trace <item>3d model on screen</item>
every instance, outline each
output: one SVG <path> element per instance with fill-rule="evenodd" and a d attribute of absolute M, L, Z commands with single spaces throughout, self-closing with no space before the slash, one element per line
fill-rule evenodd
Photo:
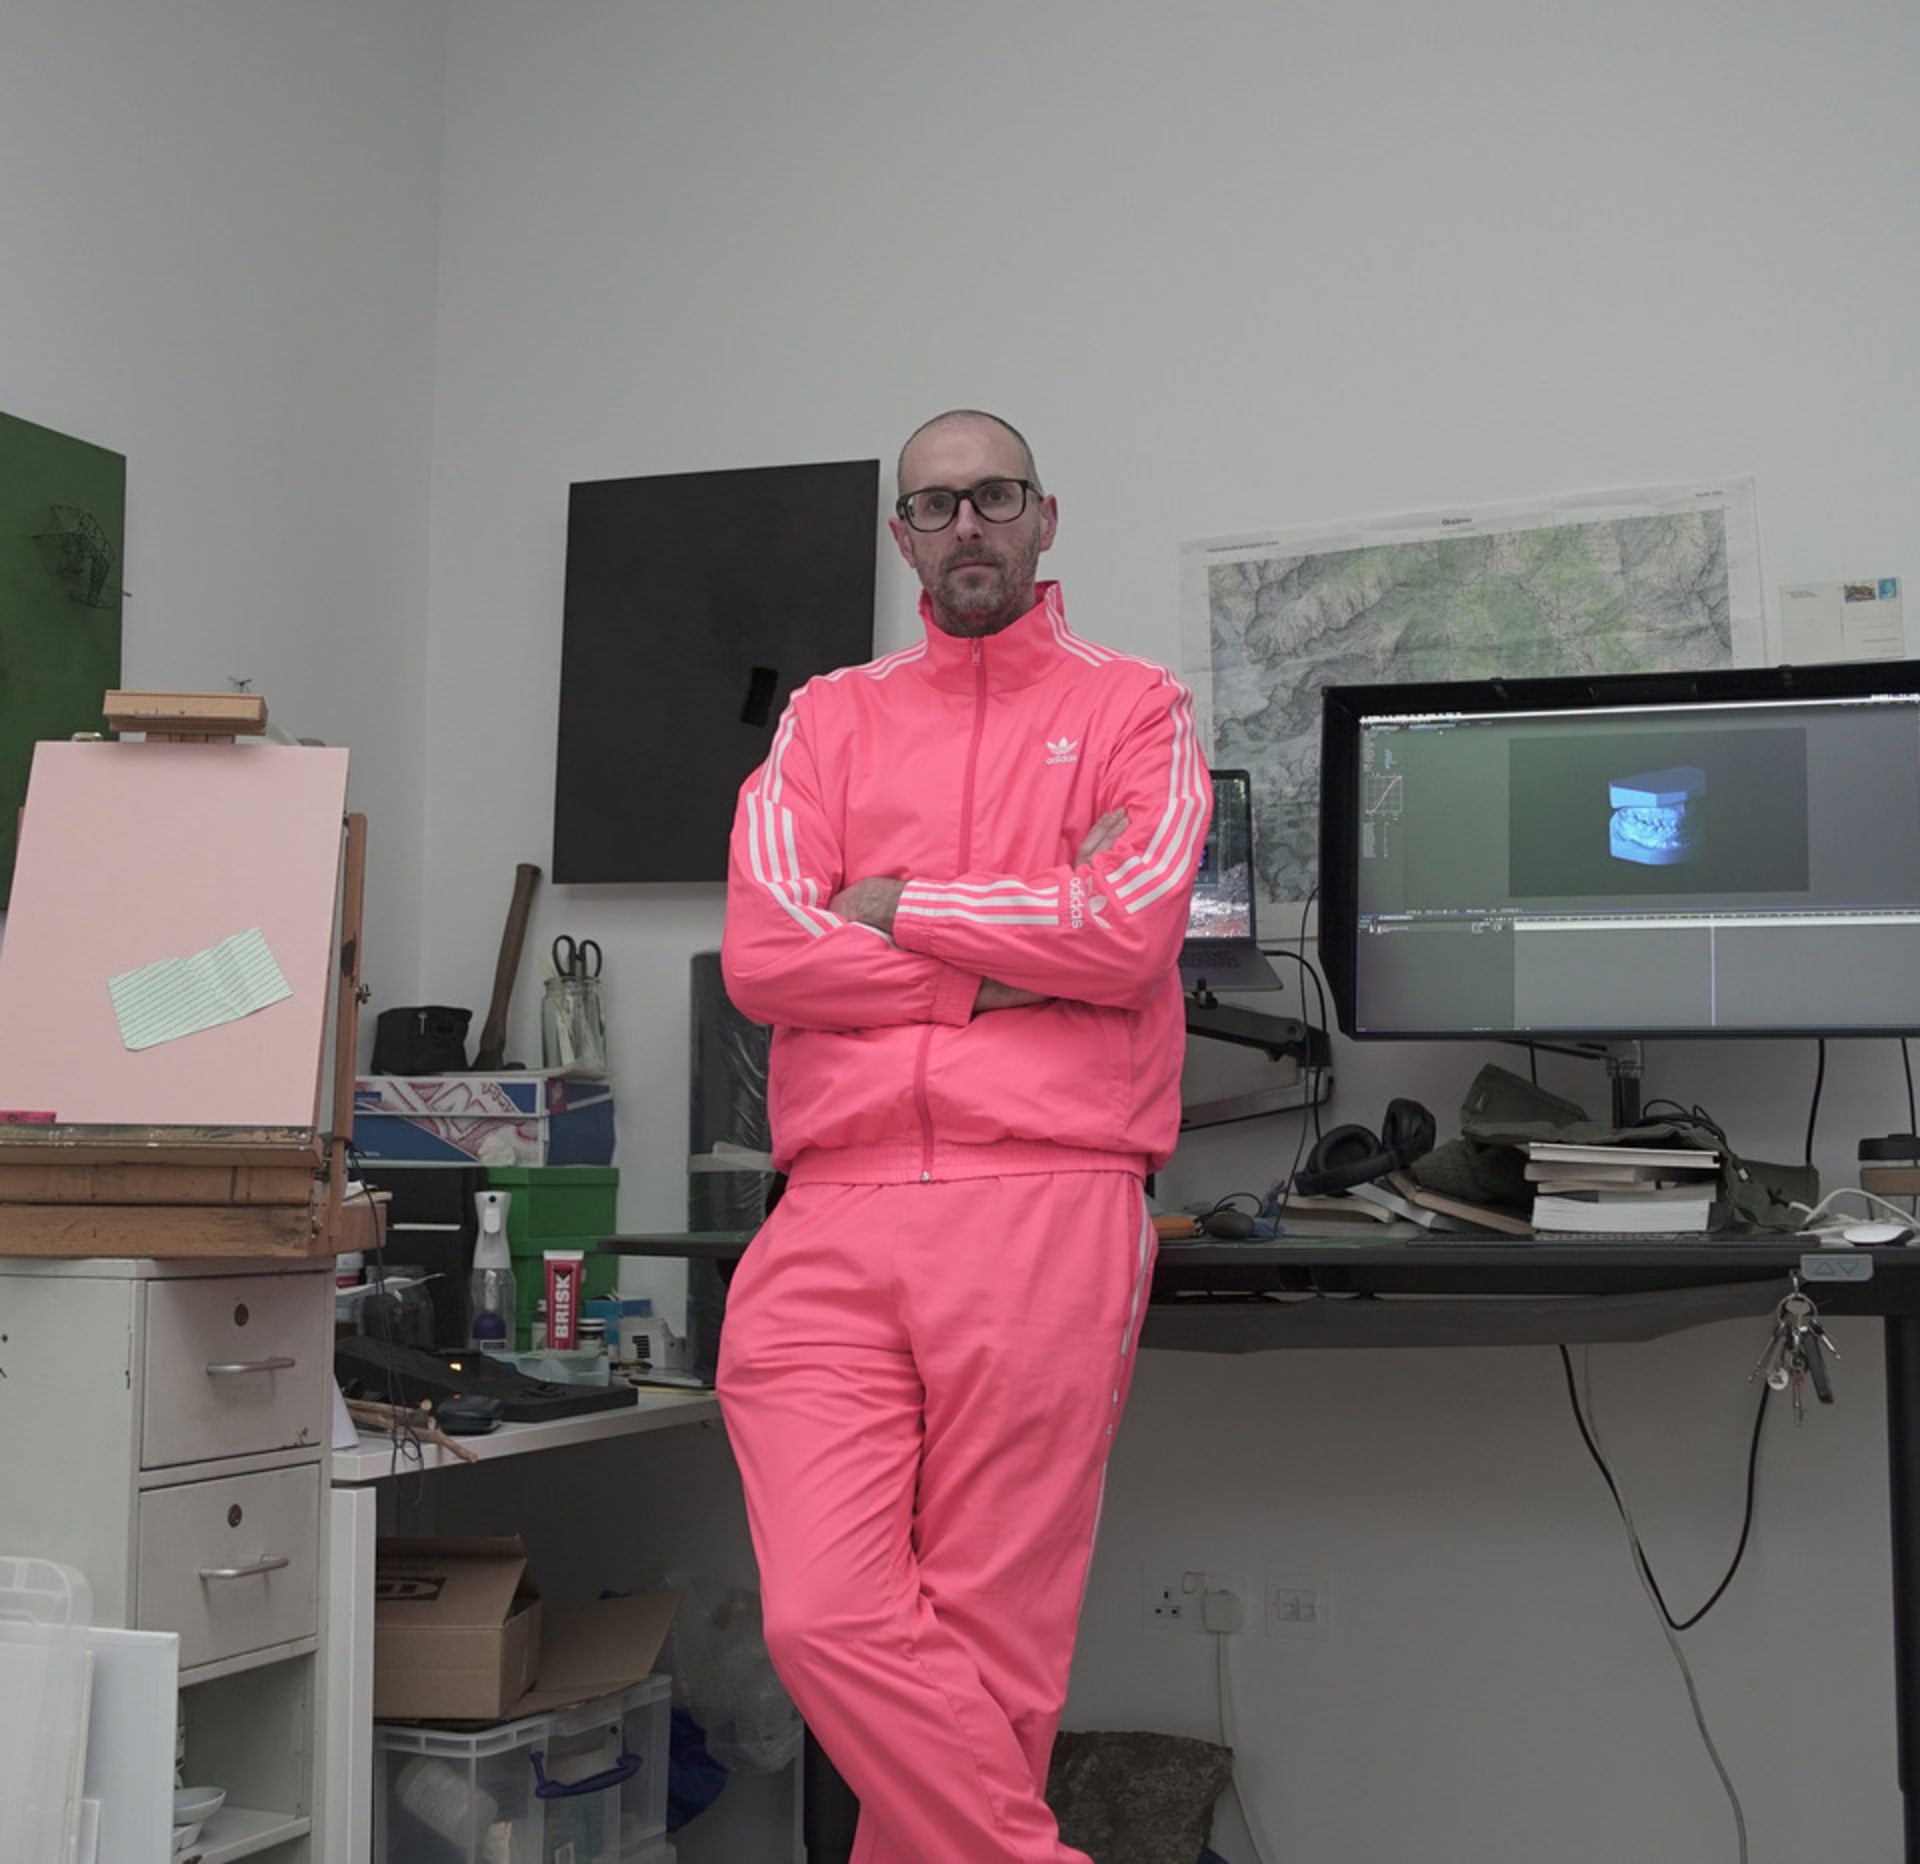
<path fill-rule="evenodd" d="M 1706 774 L 1698 766 L 1682 765 L 1611 780 L 1608 795 L 1613 812 L 1609 832 L 1610 853 L 1616 858 L 1648 865 L 1670 865 L 1693 859 L 1698 850 L 1689 806 L 1706 792 Z"/>

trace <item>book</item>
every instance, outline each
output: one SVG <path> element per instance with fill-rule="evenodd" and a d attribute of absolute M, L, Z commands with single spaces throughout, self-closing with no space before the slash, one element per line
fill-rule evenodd
<path fill-rule="evenodd" d="M 1717 1151 L 1692 1147 L 1662 1147 L 1582 1144 L 1550 1141 L 1528 1141 L 1525 1150 L 1529 1161 L 1582 1165 L 1629 1165 L 1652 1166 L 1678 1170 L 1716 1169 L 1721 1159 Z"/>
<path fill-rule="evenodd" d="M 1697 1161 L 1683 1164 L 1660 1165 L 1602 1160 L 1583 1162 L 1529 1159 L 1523 1168 L 1525 1177 L 1532 1182 L 1590 1186 L 1677 1181 L 1700 1174 L 1717 1174 L 1718 1162 L 1712 1154 L 1696 1154 Z"/>
<path fill-rule="evenodd" d="M 1278 1215 L 1282 1223 L 1298 1233 L 1305 1233 L 1314 1222 L 1327 1221 L 1334 1223 L 1385 1223 L 1393 1221 L 1393 1213 L 1369 1201 L 1356 1199 L 1344 1193 L 1313 1195 L 1286 1193 L 1280 1202 Z"/>
<path fill-rule="evenodd" d="M 1348 1196 L 1375 1205 L 1392 1217 L 1408 1221 L 1428 1230 L 1451 1232 L 1469 1232 L 1473 1226 L 1462 1219 L 1416 1202 L 1379 1180 L 1351 1186 Z"/>
<path fill-rule="evenodd" d="M 1403 1170 L 1387 1174 L 1385 1182 L 1390 1189 L 1420 1209 L 1458 1220 L 1469 1226 L 1505 1235 L 1527 1237 L 1534 1233 L 1532 1224 L 1513 1212 L 1435 1192 L 1421 1185 Z"/>
<path fill-rule="evenodd" d="M 1532 1186 L 1537 1196 L 1556 1196 L 1568 1190 L 1616 1190 L 1623 1195 L 1634 1190 L 1673 1190 L 1687 1181 L 1670 1177 L 1658 1179 L 1594 1179 L 1581 1175 L 1572 1179 L 1541 1179 Z"/>
<path fill-rule="evenodd" d="M 1533 1202 L 1533 1224 L 1536 1232 L 1622 1232 L 1707 1231 L 1714 1192 L 1705 1184 L 1696 1187 L 1623 1193 L 1611 1191 L 1537 1194 Z"/>

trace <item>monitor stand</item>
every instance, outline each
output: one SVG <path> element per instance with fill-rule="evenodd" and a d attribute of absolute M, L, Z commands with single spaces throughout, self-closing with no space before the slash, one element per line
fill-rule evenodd
<path fill-rule="evenodd" d="M 1643 1043 L 1636 1039 L 1614 1044 L 1600 1042 L 1583 1044 L 1530 1041 L 1520 1038 L 1530 1048 L 1592 1060 L 1604 1060 L 1609 1078 L 1611 1101 L 1610 1116 L 1613 1127 L 1622 1130 L 1638 1126 L 1641 1118 L 1641 1081 L 1644 1065 Z"/>

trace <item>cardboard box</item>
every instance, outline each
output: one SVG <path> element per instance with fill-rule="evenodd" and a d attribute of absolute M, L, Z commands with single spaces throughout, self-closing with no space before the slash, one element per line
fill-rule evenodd
<path fill-rule="evenodd" d="M 382 1539 L 376 1545 L 374 1717 L 401 1720 L 443 1717 L 483 1720 L 501 1716 L 533 1686 L 541 1639 L 542 1607 L 521 1541 L 514 1539 L 436 1540 Z"/>
<path fill-rule="evenodd" d="M 453 1074 L 417 1077 L 361 1076 L 355 1079 L 353 1141 L 360 1158 L 370 1162 L 499 1166 L 608 1165 L 614 1150 L 614 1092 L 607 1078 L 566 1075 L 559 1071 L 517 1070 L 491 1074 Z"/>
<path fill-rule="evenodd" d="M 543 1602 L 518 1537 L 483 1539 L 382 1539 L 377 1543 L 373 1712 L 375 1720 L 477 1722 L 525 1717 L 610 1694 L 650 1675 L 679 1603 L 679 1594 L 660 1593 L 582 1602 Z"/>

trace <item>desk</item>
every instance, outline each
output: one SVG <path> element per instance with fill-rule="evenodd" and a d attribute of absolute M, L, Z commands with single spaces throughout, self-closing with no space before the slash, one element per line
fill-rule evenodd
<path fill-rule="evenodd" d="M 1142 1339 L 1143 1348 L 1243 1353 L 1293 1347 L 1542 1344 L 1644 1339 L 1721 1319 L 1772 1315 L 1794 1273 L 1846 1272 L 1848 1280 L 1804 1282 L 1823 1315 L 1878 1316 L 1885 1334 L 1888 1481 L 1891 1521 L 1897 1748 L 1908 1864 L 1920 1864 L 1920 1248 L 1815 1250 L 1798 1238 L 1635 1244 L 1457 1238 L 1419 1242 L 1375 1232 L 1361 1239 L 1302 1238 L 1263 1244 L 1163 1244 Z M 1765 1340 L 1756 1326 L 1756 1357 Z"/>
<path fill-rule="evenodd" d="M 1635 1341 L 1742 1316 L 1756 1320 L 1755 1354 L 1792 1274 L 1812 1257 L 1805 1288 L 1824 1315 L 1878 1316 L 1884 1323 L 1898 1755 L 1908 1864 L 1920 1864 L 1920 1248 L 1818 1250 L 1800 1238 L 1608 1244 L 1462 1236 L 1416 1241 L 1411 1227 L 1382 1226 L 1358 1235 L 1297 1237 L 1270 1243 L 1162 1243 L 1141 1342 L 1144 1349 L 1238 1353 L 1309 1347 L 1461 1346 Z M 735 1259 L 746 1244 L 743 1234 L 609 1238 L 601 1246 L 621 1253 Z M 808 1858 L 824 1864 L 845 1851 L 812 1844 Z M 1846 1280 L 1811 1280 L 1821 1270 L 1846 1273 Z"/>
<path fill-rule="evenodd" d="M 362 1433 L 357 1448 L 333 1451 L 331 1481 L 329 1597 L 323 1713 L 327 1815 L 325 1822 L 327 1864 L 368 1864 L 371 1857 L 373 1622 L 376 1527 L 379 1485 L 396 1477 L 467 1467 L 463 1460 L 434 1444 L 421 1446 L 419 1459 L 397 1458 L 389 1438 Z M 460 1439 L 483 1462 L 546 1452 L 576 1444 L 607 1443 L 719 1417 L 717 1400 L 707 1391 L 642 1391 L 635 1406 L 536 1423 L 502 1424 L 489 1434 Z"/>

